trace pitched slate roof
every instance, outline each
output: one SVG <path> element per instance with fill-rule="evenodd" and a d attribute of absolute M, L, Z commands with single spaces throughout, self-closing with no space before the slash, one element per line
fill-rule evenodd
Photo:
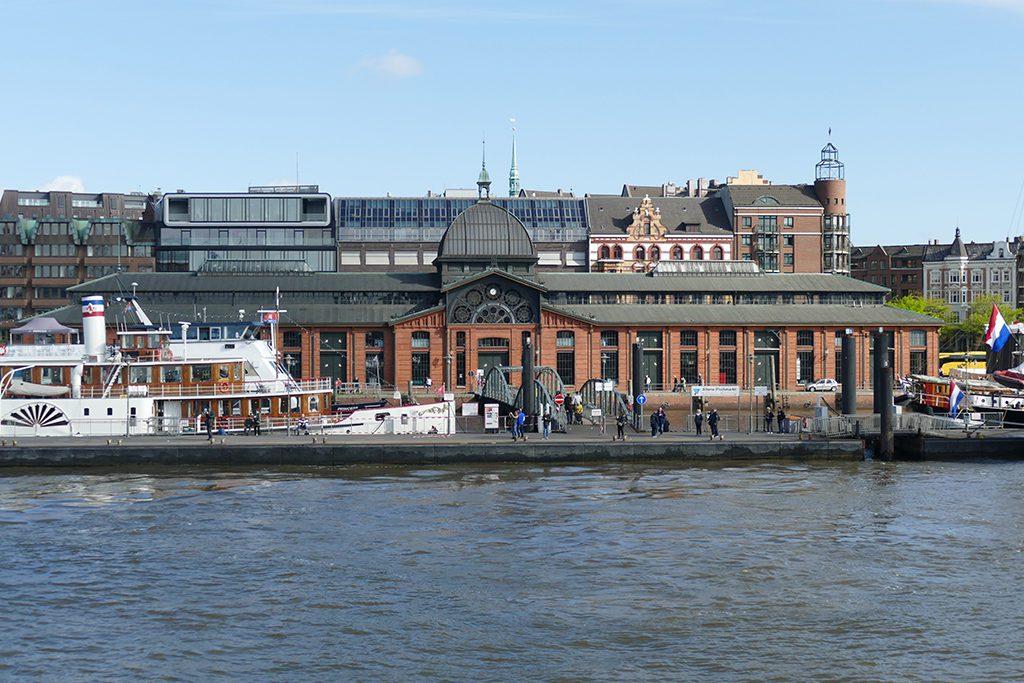
<path fill-rule="evenodd" d="M 722 191 L 729 193 L 734 206 L 755 206 L 760 205 L 758 199 L 765 196 L 772 197 L 782 206 L 799 206 L 822 207 L 813 185 L 806 184 L 786 185 L 776 185 L 726 185 Z"/>
<path fill-rule="evenodd" d="M 521 189 L 518 195 L 519 198 L 574 198 L 575 196 L 572 191 L 566 191 L 559 189 L 555 191 Z"/>
<path fill-rule="evenodd" d="M 664 196 L 664 189 L 663 185 L 649 186 L 624 184 L 621 194 L 622 197 L 626 197 L 641 198 L 645 196 L 656 197 L 660 198 Z"/>
<path fill-rule="evenodd" d="M 729 218 L 720 197 L 660 197 L 653 200 L 653 205 L 661 211 L 661 220 L 670 235 L 693 234 L 731 234 Z M 624 235 L 633 221 L 633 212 L 641 200 L 630 197 L 594 196 L 590 195 L 586 202 L 591 235 Z"/>

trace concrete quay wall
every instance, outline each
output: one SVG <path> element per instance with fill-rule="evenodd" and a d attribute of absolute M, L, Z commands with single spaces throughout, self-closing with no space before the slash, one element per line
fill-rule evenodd
<path fill-rule="evenodd" d="M 735 441 L 698 442 L 630 440 L 626 442 L 596 441 L 572 441 L 514 443 L 506 440 L 468 443 L 449 440 L 409 443 L 364 443 L 218 444 L 176 442 L 148 444 L 137 442 L 120 445 L 46 445 L 34 443 L 0 448 L 0 467 L 107 467 L 130 466 L 247 466 L 435 465 L 473 463 L 581 463 L 603 461 L 721 461 L 725 462 L 824 461 L 860 461 L 865 455 L 861 440 L 840 440 Z"/>

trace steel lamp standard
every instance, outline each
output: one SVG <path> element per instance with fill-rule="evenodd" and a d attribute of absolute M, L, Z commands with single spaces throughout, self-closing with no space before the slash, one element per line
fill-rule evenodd
<path fill-rule="evenodd" d="M 286 378 L 286 394 L 287 398 L 286 413 L 286 434 L 290 434 L 291 398 L 290 400 L 291 378 L 291 368 L 293 357 L 291 354 L 286 354 L 284 358 L 285 362 Z"/>
<path fill-rule="evenodd" d="M 755 379 L 753 375 L 754 363 L 754 354 L 748 354 L 748 380 L 749 402 L 749 429 L 748 433 L 753 433 L 755 424 L 754 411 L 753 412 L 754 398 L 754 389 Z"/>
<path fill-rule="evenodd" d="M 125 373 L 126 371 L 124 389 L 125 387 L 126 411 L 126 430 L 125 435 L 126 437 L 130 436 L 130 395 L 131 373 L 131 360 L 130 356 L 125 355 Z"/>

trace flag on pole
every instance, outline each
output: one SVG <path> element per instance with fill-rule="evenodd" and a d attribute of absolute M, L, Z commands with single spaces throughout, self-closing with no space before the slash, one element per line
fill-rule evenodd
<path fill-rule="evenodd" d="M 998 353 L 1010 339 L 1010 331 L 996 305 L 993 304 L 992 312 L 984 340 L 994 353 Z"/>
<path fill-rule="evenodd" d="M 949 407 L 949 414 L 954 416 L 957 414 L 959 406 L 964 397 L 964 393 L 957 385 L 955 381 L 951 380 L 950 385 L 950 390 L 948 399 Z"/>

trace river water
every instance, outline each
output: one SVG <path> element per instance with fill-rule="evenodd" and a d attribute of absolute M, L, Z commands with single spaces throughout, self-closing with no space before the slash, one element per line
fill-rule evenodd
<path fill-rule="evenodd" d="M 145 473 L 25 472 L 0 476 L 0 680 L 321 681 L 368 680 L 460 680 L 986 681 L 1019 680 L 1024 673 L 1024 501 L 1024 463 L 864 463 L 838 465 L 507 467 L 431 469 L 242 470 L 226 473 L 186 469 Z"/>

